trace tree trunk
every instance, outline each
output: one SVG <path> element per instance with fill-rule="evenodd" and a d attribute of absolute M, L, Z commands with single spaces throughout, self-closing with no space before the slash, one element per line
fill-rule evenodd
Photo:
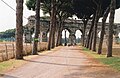
<path fill-rule="evenodd" d="M 98 49 L 98 54 L 101 54 L 102 52 L 102 47 L 104 36 L 105 32 L 105 28 L 106 20 L 108 16 L 110 9 L 110 7 L 108 7 L 105 12 L 103 16 L 102 23 L 102 27 L 101 31 L 99 44 Z"/>
<path fill-rule="evenodd" d="M 97 27 L 99 19 L 100 13 L 101 8 L 99 4 L 96 12 L 96 13 L 94 25 L 94 30 L 93 43 L 93 47 L 92 51 L 95 51 L 96 53 L 96 49 L 97 37 Z"/>
<path fill-rule="evenodd" d="M 55 46 L 55 38 L 56 26 L 56 9 L 54 4 L 53 11 L 53 22 L 52 33 L 53 31 L 52 38 L 52 44 L 51 48 L 54 48 Z M 55 5 L 55 2 L 54 3 Z"/>
<path fill-rule="evenodd" d="M 59 25 L 57 33 L 57 38 L 56 47 L 58 47 L 59 46 L 60 34 L 61 22 L 61 20 L 59 20 Z"/>
<path fill-rule="evenodd" d="M 50 31 L 48 44 L 48 50 L 51 50 L 52 44 L 53 34 L 54 22 L 54 15 L 55 5 L 54 7 L 55 3 L 55 0 L 52 0 L 51 5 L 51 9 L 52 7 L 51 12 L 51 16 L 50 27 Z"/>
<path fill-rule="evenodd" d="M 33 42 L 33 47 L 32 54 L 34 55 L 38 54 L 37 51 L 38 47 L 38 43 L 39 39 L 37 38 L 39 38 L 40 26 L 40 0 L 36 0 L 36 8 L 35 9 L 36 11 L 35 20 L 36 18 L 35 23 L 35 34 Z"/>
<path fill-rule="evenodd" d="M 84 26 L 83 29 L 83 35 L 82 42 L 82 46 L 86 45 L 85 44 L 85 33 L 88 20 L 89 19 L 85 20 L 87 19 L 83 19 Z"/>
<path fill-rule="evenodd" d="M 66 33 L 66 29 L 65 32 L 65 42 L 64 46 L 67 46 L 67 40 Z"/>
<path fill-rule="evenodd" d="M 90 37 L 89 48 L 90 51 L 92 48 L 92 44 L 93 36 L 93 32 L 92 30 Z"/>
<path fill-rule="evenodd" d="M 60 30 L 59 34 L 60 32 L 59 40 L 59 44 L 57 45 L 62 46 L 62 34 L 63 26 L 63 22 L 61 22 L 61 26 Z"/>
<path fill-rule="evenodd" d="M 113 33 L 114 19 L 115 12 L 116 4 L 116 0 L 111 0 L 110 9 L 110 13 L 109 22 L 108 35 L 108 42 L 107 53 L 107 57 L 112 57 L 112 49 L 113 37 Z"/>
<path fill-rule="evenodd" d="M 16 0 L 17 5 L 16 8 L 16 54 L 15 58 L 18 59 L 23 59 L 23 24 L 22 26 L 23 22 L 23 0 Z"/>
<path fill-rule="evenodd" d="M 90 38 L 91 40 L 91 35 L 93 30 L 95 18 L 95 14 L 94 13 L 93 17 L 90 30 L 89 29 L 89 33 L 87 39 L 87 46 L 85 47 L 89 48 Z"/>
<path fill-rule="evenodd" d="M 58 34 L 56 46 L 60 46 L 61 40 L 61 35 L 63 27 L 62 23 L 62 19 L 60 15 L 59 18 L 59 22 L 58 33 L 56 34 Z"/>

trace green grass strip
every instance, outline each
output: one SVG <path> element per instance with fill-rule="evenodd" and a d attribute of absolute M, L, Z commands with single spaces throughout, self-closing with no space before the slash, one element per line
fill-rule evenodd
<path fill-rule="evenodd" d="M 107 58 L 106 55 L 100 55 L 95 52 L 91 51 L 86 48 L 83 48 L 83 51 L 90 55 L 99 61 L 103 64 L 108 65 L 113 68 L 119 71 L 120 71 L 120 57 L 111 57 Z"/>
<path fill-rule="evenodd" d="M 23 64 L 25 62 L 21 60 L 16 60 L 12 59 L 8 61 L 0 62 L 0 73 L 4 73 L 3 72 L 8 70 L 11 69 L 15 68 Z"/>

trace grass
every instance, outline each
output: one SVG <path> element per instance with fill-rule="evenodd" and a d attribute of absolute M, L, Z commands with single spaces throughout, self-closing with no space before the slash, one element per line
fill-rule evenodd
<path fill-rule="evenodd" d="M 0 73 L 2 73 L 9 70 L 20 66 L 24 63 L 26 63 L 22 60 L 18 60 L 12 59 L 11 60 L 2 62 L 0 64 Z"/>
<path fill-rule="evenodd" d="M 28 63 L 26 61 L 22 60 L 10 59 L 10 60 L 2 62 L 0 62 L 0 74 L 5 72 L 19 67 L 25 64 L 26 63 Z M 25 56 L 24 59 L 28 59 L 27 60 L 36 58 L 38 55 L 28 55 L 30 56 Z"/>
<path fill-rule="evenodd" d="M 87 53 L 89 55 L 93 57 L 99 61 L 103 64 L 108 65 L 113 68 L 119 71 L 120 71 L 120 57 L 111 57 L 107 58 L 105 54 L 99 55 L 95 52 L 93 52 L 85 48 L 83 48 L 83 51 Z M 114 56 L 114 55 L 113 54 L 113 56 Z"/>

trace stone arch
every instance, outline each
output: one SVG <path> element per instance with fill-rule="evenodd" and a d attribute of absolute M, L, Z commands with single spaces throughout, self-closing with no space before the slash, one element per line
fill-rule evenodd
<path fill-rule="evenodd" d="M 63 30 L 62 31 L 66 29 L 67 30 L 70 32 L 72 31 L 68 28 L 63 28 Z"/>
<path fill-rule="evenodd" d="M 62 30 L 62 43 L 64 43 L 65 47 L 69 41 L 69 38 L 70 30 L 66 28 Z"/>
<path fill-rule="evenodd" d="M 77 29 L 75 35 L 76 37 L 76 43 L 80 43 L 81 41 L 82 32 L 78 29 L 78 31 Z"/>
<path fill-rule="evenodd" d="M 69 38 L 70 30 L 66 29 L 65 29 L 63 30 L 62 31 L 62 38 L 65 38 L 65 30 L 66 30 L 66 37 Z"/>

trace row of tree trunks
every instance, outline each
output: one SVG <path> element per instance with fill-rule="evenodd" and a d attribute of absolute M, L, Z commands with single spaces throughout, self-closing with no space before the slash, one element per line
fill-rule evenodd
<path fill-rule="evenodd" d="M 58 24 L 59 27 L 57 29 L 57 36 L 56 47 L 60 46 L 59 45 L 60 38 L 60 34 L 61 22 L 60 23 L 61 19 L 59 22 L 59 26 Z"/>
<path fill-rule="evenodd" d="M 82 42 L 82 46 L 85 46 L 85 41 L 86 39 L 85 38 L 86 34 L 85 33 L 88 21 L 88 19 L 84 19 L 82 20 L 84 25 L 83 30 L 83 37 Z"/>
<path fill-rule="evenodd" d="M 105 12 L 103 16 L 102 23 L 102 27 L 101 31 L 99 44 L 98 47 L 98 54 L 101 54 L 102 52 L 102 46 L 104 37 L 105 31 L 106 20 L 108 16 L 110 9 L 110 7 L 108 7 Z"/>
<path fill-rule="evenodd" d="M 101 31 L 99 44 L 98 49 L 98 54 L 101 54 L 102 52 L 102 47 L 105 31 L 106 20 L 107 18 L 110 11 L 109 23 L 108 32 L 108 38 L 107 42 L 108 40 L 107 49 L 107 57 L 112 57 L 112 49 L 113 37 L 113 33 L 114 19 L 116 4 L 116 0 L 111 0 L 111 4 L 110 5 L 106 10 L 104 13 L 102 21 L 102 27 Z M 96 51 L 96 45 L 97 31 L 97 25 L 99 20 L 100 14 L 102 11 L 100 9 L 100 5 L 96 12 L 96 15 L 94 15 L 91 26 L 87 39 L 87 45 L 85 47 L 89 48 L 90 50 L 93 49 L 91 50 Z M 93 29 L 94 26 L 94 31 Z M 93 43 L 93 47 L 92 45 Z"/>
<path fill-rule="evenodd" d="M 40 0 L 36 0 L 36 5 L 35 12 L 36 10 L 35 20 L 36 18 L 35 23 L 35 33 L 34 37 L 33 44 L 32 54 L 35 55 L 39 53 L 37 53 L 38 49 L 37 50 L 38 46 L 38 42 L 39 40 L 38 37 L 39 39 L 40 26 Z"/>
<path fill-rule="evenodd" d="M 85 47 L 89 48 L 89 45 L 92 33 L 94 25 L 95 18 L 95 14 L 93 14 L 92 22 L 91 23 L 91 27 L 88 34 L 87 41 L 87 46 Z"/>
<path fill-rule="evenodd" d="M 49 31 L 50 31 L 48 45 L 48 50 L 51 50 L 51 48 L 54 48 L 54 43 L 53 45 L 55 39 L 54 38 L 55 34 L 54 35 L 55 30 L 54 32 L 55 28 L 55 0 L 52 0 L 51 5 L 51 18 Z M 53 40 L 53 39 L 54 39 L 54 40 Z"/>
<path fill-rule="evenodd" d="M 94 29 L 93 32 L 94 30 L 93 42 L 93 46 L 92 51 L 96 51 L 97 38 L 97 34 L 98 22 L 100 17 L 101 5 L 98 5 L 97 8 L 95 19 L 94 25 Z"/>
<path fill-rule="evenodd" d="M 57 43 L 56 42 L 57 46 L 61 46 L 62 44 L 61 40 L 62 42 L 61 38 L 62 40 L 62 30 L 63 28 L 62 21 L 63 20 L 59 21 L 59 25 L 58 32 Z"/>
<path fill-rule="evenodd" d="M 17 5 L 16 8 L 16 57 L 14 58 L 19 59 L 23 59 L 23 24 L 22 26 L 23 22 L 23 0 L 16 0 Z M 33 42 L 33 49 L 32 53 L 33 55 L 37 54 L 38 49 L 37 51 L 38 40 L 40 39 L 38 39 L 40 30 L 39 31 L 40 27 L 40 0 L 36 0 L 36 10 L 35 8 L 36 11 L 35 20 L 36 18 L 35 23 L 35 34 Z"/>
<path fill-rule="evenodd" d="M 89 19 L 84 19 L 82 20 L 84 25 L 83 30 L 83 35 L 82 42 L 82 46 L 85 46 L 85 36 L 86 34 L 85 33 L 88 20 Z"/>

